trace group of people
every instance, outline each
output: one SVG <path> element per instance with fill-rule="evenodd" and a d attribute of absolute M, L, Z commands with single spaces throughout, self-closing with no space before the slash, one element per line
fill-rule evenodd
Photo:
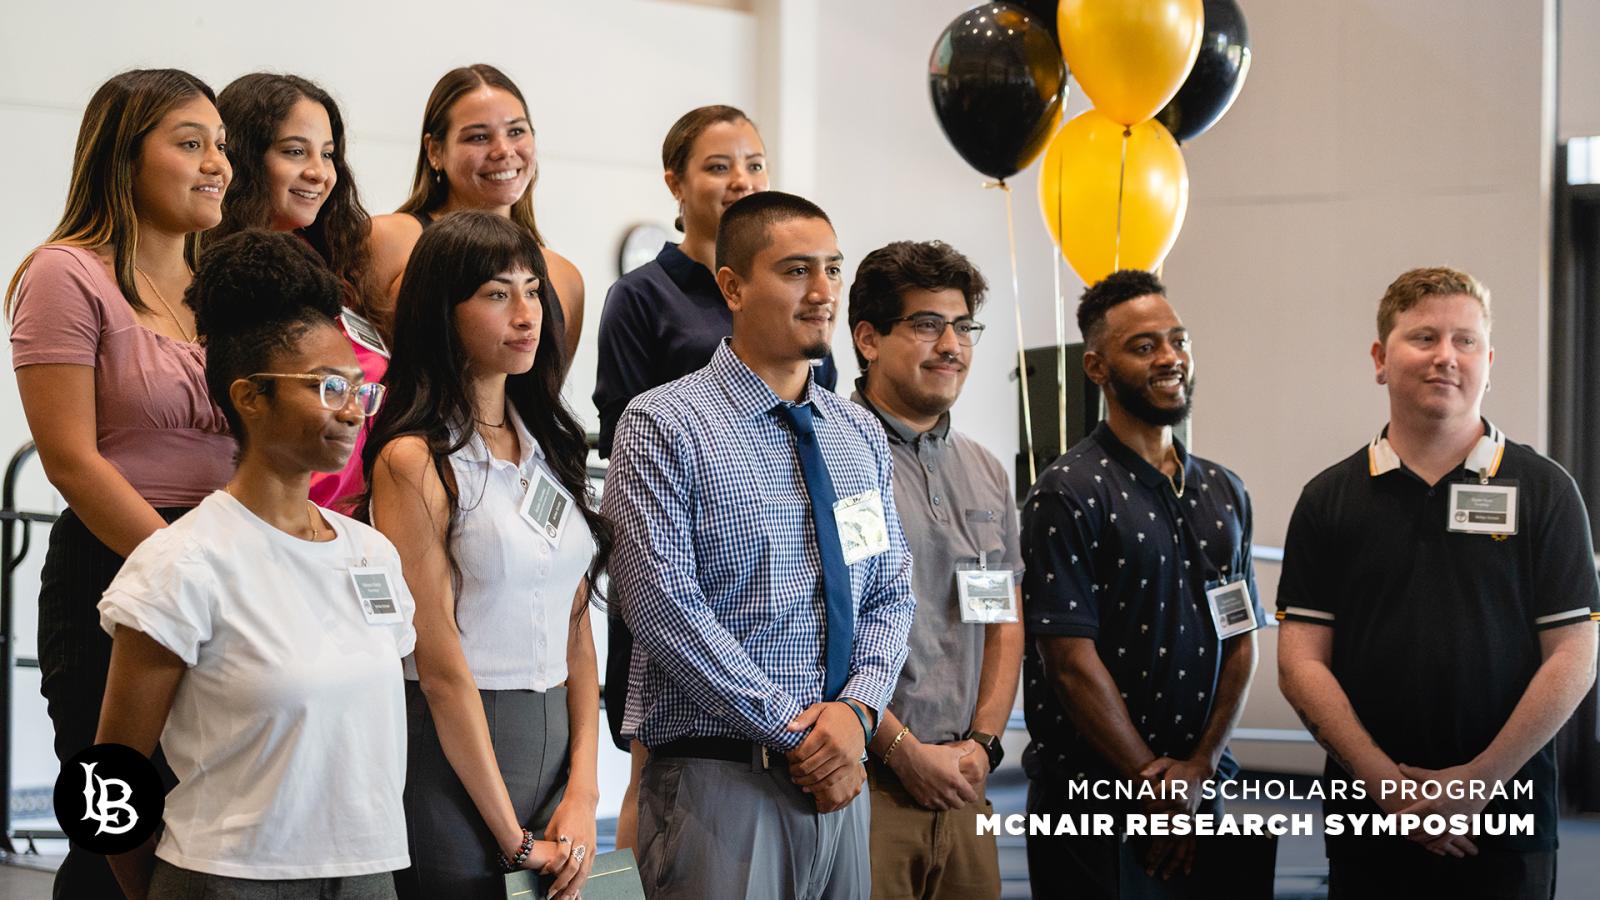
<path fill-rule="evenodd" d="M 1018 513 L 1002 464 L 950 421 L 983 329 L 984 276 L 941 241 L 892 243 L 863 257 L 847 290 L 835 226 L 816 204 L 770 189 L 760 133 L 739 109 L 703 106 L 677 120 L 661 153 L 684 238 L 610 288 L 601 318 L 595 399 L 607 472 L 598 505 L 587 476 L 587 440 L 561 393 L 582 323 L 583 279 L 545 244 L 533 218 L 534 131 L 518 87 L 491 66 L 449 71 L 427 101 L 412 195 L 394 215 L 367 217 L 344 159 L 344 120 L 326 91 L 294 75 L 248 74 L 218 93 L 178 70 L 132 70 L 106 82 L 86 109 L 62 224 L 21 265 L 6 294 L 18 390 L 47 475 L 69 506 L 52 531 L 39 600 L 42 683 L 63 764 L 92 743 L 123 743 L 157 759 L 170 786 L 159 840 L 108 861 L 75 848 L 57 874 L 56 897 L 503 897 L 505 871 L 539 871 L 551 897 L 579 897 L 594 864 L 601 681 L 588 609 L 609 611 L 605 698 L 610 738 L 634 760 L 616 843 L 636 849 L 648 897 L 998 897 L 996 838 L 977 827 L 1020 678 L 1027 708 L 1029 812 L 1197 811 L 1203 782 L 1237 773 L 1227 746 L 1257 667 L 1255 629 L 1267 623 L 1253 578 L 1251 502 L 1238 476 L 1173 439 L 1194 401 L 1191 341 L 1158 278 L 1122 271 L 1087 289 L 1078 308 L 1088 377 L 1104 389 L 1108 420 L 1039 476 Z M 1328 779 L 1533 779 L 1539 832 L 1529 840 L 1329 841 L 1336 895 L 1432 892 L 1547 897 L 1554 877 L 1554 735 L 1592 681 L 1600 605 L 1583 502 L 1561 469 L 1480 418 L 1490 362 L 1488 293 L 1466 274 L 1435 268 L 1404 274 L 1382 299 L 1373 358 L 1392 416 L 1373 443 L 1309 484 L 1291 523 L 1278 601 L 1281 686 L 1329 755 Z M 1037 896 L 1181 894 L 1210 849 L 1189 839 L 1060 838 L 1029 837 L 1029 869 Z M 1187 799 L 1096 804 L 1073 785 L 1098 779 L 1188 785 Z M 831 340 L 842 303 L 861 376 L 848 400 L 837 394 Z"/>

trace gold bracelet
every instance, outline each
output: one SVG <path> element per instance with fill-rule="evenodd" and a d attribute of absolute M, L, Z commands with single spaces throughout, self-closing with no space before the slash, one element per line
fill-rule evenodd
<path fill-rule="evenodd" d="M 890 746 L 881 757 L 881 763 L 887 765 L 892 754 L 897 748 L 905 737 L 910 733 L 910 728 L 907 726 L 901 729 L 892 742 Z"/>

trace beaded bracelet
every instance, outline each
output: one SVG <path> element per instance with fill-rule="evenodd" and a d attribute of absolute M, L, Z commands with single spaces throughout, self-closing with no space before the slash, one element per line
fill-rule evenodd
<path fill-rule="evenodd" d="M 508 873 L 518 871 L 531 853 L 535 839 L 533 833 L 526 828 L 522 828 L 522 841 L 516 856 L 509 859 L 502 851 L 498 852 L 498 861 L 502 869 Z"/>

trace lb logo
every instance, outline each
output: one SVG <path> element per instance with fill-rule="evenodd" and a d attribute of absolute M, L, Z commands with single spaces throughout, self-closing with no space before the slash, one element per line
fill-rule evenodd
<path fill-rule="evenodd" d="M 159 828 L 164 802 L 164 789 L 155 766 L 144 756 L 131 748 L 117 744 L 98 744 L 83 750 L 68 761 L 57 780 L 54 793 L 55 812 L 59 824 L 70 840 L 85 849 L 102 854 L 115 854 L 129 851 L 143 844 Z"/>

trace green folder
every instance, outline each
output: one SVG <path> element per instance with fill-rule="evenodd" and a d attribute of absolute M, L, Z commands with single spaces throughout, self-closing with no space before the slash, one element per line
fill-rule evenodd
<path fill-rule="evenodd" d="M 644 900 L 645 896 L 635 857 L 630 849 L 599 854 L 595 858 L 590 875 L 582 890 L 583 900 Z M 524 870 L 505 875 L 506 900 L 544 900 L 554 879 Z"/>

